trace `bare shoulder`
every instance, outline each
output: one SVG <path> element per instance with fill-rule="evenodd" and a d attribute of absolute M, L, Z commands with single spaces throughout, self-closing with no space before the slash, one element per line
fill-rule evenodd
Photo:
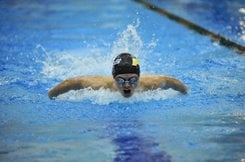
<path fill-rule="evenodd" d="M 151 74 L 147 74 L 145 75 L 141 75 L 140 77 L 139 84 L 139 88 L 142 90 L 147 90 L 160 88 L 163 83 L 164 83 L 165 79 L 164 80 L 165 76 L 161 75 Z"/>
<path fill-rule="evenodd" d="M 161 88 L 166 89 L 171 88 L 180 92 L 184 94 L 186 94 L 188 92 L 188 88 L 180 81 L 172 77 L 163 75 L 149 74 L 145 75 L 143 75 L 140 77 L 139 84 L 139 90 L 147 90 Z"/>
<path fill-rule="evenodd" d="M 168 80 L 178 80 L 170 76 L 165 75 L 151 74 L 144 74 L 146 75 L 142 75 L 140 78 L 140 81 L 143 83 L 154 82 L 152 83 L 157 82 L 161 82 L 161 83 Z"/>
<path fill-rule="evenodd" d="M 80 77 L 69 78 L 58 84 L 48 92 L 49 98 L 53 99 L 52 98 L 57 96 L 70 90 L 76 90 L 90 87 L 93 89 L 108 88 L 112 90 L 116 90 L 115 85 L 112 77 L 106 76 L 78 76 Z"/>
<path fill-rule="evenodd" d="M 94 89 L 98 89 L 102 87 L 107 88 L 112 88 L 113 90 L 114 82 L 114 81 L 112 77 L 110 76 L 81 76 L 74 78 L 74 79 L 79 81 L 80 82 L 85 86 L 83 87 L 92 87 Z"/>
<path fill-rule="evenodd" d="M 113 81 L 113 78 L 110 76 L 102 76 L 98 75 L 94 76 L 88 76 L 90 75 L 86 76 L 80 76 L 72 78 L 72 79 L 79 80 L 94 81 L 104 81 L 109 82 Z"/>
<path fill-rule="evenodd" d="M 140 78 L 143 80 L 147 79 L 145 80 L 152 80 L 159 79 L 167 76 L 155 74 L 143 74 L 145 75 L 141 75 Z"/>

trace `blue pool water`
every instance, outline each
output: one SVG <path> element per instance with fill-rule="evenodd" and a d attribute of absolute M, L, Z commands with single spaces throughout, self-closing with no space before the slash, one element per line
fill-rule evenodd
<path fill-rule="evenodd" d="M 243 0 L 223 0 L 222 3 L 220 1 L 214 0 L 209 1 L 205 0 L 175 0 L 176 1 L 169 0 L 165 0 L 161 1 L 157 0 L 149 0 L 150 3 L 171 12 L 172 13 L 181 16 L 181 17 L 190 21 L 205 28 L 206 29 L 229 38 L 229 39 L 242 45 L 245 45 L 245 38 L 244 34 L 245 27 L 244 23 L 245 19 L 244 14 L 245 14 L 245 10 L 244 8 L 245 4 Z"/>
<path fill-rule="evenodd" d="M 198 34 L 148 9 L 134 1 L 112 0 L 91 1 L 87 0 L 79 1 L 36 1 L 28 0 L 14 1 L 1 0 L 0 5 L 0 44 L 0 64 L 0 161 L 80 161 L 89 162 L 114 161 L 118 162 L 131 161 L 149 162 L 162 161 L 192 162 L 201 161 L 242 161 L 245 157 L 244 149 L 245 145 L 245 58 L 232 50 L 213 42 L 207 37 Z M 71 91 L 63 95 L 59 96 L 57 100 L 48 100 L 47 91 L 65 78 L 83 75 L 111 75 L 112 60 L 120 52 L 131 52 L 139 58 L 143 74 L 152 73 L 169 75 L 179 79 L 187 85 L 190 91 L 188 95 L 179 95 L 173 90 L 158 90 L 135 94 L 132 98 L 125 99 L 118 93 L 114 93 L 104 89 L 98 91 L 88 90 Z M 227 1 L 221 7 L 205 1 L 163 1 L 148 1 L 165 8 L 215 32 L 220 33 L 244 46 L 244 4 L 240 1 Z M 207 15 L 198 13 L 208 9 L 212 10 Z M 193 6 L 193 13 L 188 9 Z M 222 19 L 237 23 L 231 23 Z M 215 17 L 212 21 L 210 16 Z"/>

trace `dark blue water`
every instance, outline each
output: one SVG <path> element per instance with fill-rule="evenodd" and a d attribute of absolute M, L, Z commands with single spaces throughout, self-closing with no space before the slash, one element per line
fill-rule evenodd
<path fill-rule="evenodd" d="M 227 48 L 211 42 L 209 38 L 204 37 L 149 10 L 134 1 L 60 1 L 8 1 L 2 0 L 0 4 L 0 45 L 0 75 L 0 161 L 99 161 L 182 161 L 240 161 L 244 159 L 245 127 L 244 103 L 245 95 L 245 70 L 244 57 Z M 112 60 L 120 52 L 131 52 L 139 58 L 142 74 L 149 73 L 166 74 L 177 78 L 186 84 L 191 92 L 187 95 L 179 95 L 172 90 L 158 90 L 135 94 L 132 98 L 126 99 L 119 94 L 102 89 L 97 91 L 89 90 L 72 91 L 61 96 L 56 100 L 48 100 L 47 91 L 55 85 L 66 78 L 82 75 L 111 75 Z M 184 17 L 199 23 L 205 27 L 224 34 L 229 33 L 237 42 L 244 43 L 240 38 L 244 28 L 237 30 L 230 29 L 226 30 L 230 22 L 213 23 L 209 17 L 219 17 L 225 20 L 235 17 L 233 26 L 243 20 L 237 19 L 237 11 L 240 1 L 227 1 L 229 7 L 221 8 L 224 4 L 216 6 L 206 1 L 185 2 L 175 1 L 165 1 L 164 6 L 175 6 L 174 13 L 180 13 Z M 207 15 L 198 13 L 210 7 L 216 10 Z M 162 7 L 163 1 L 153 1 Z M 193 11 L 187 10 L 192 5 Z"/>

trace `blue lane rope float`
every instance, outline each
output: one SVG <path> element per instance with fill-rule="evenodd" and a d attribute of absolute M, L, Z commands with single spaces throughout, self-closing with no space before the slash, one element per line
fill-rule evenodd
<path fill-rule="evenodd" d="M 156 12 L 172 20 L 177 22 L 177 23 L 181 24 L 186 27 L 202 35 L 208 36 L 211 40 L 216 42 L 221 45 L 226 47 L 234 51 L 239 54 L 244 55 L 245 53 L 245 47 L 223 36 L 216 33 L 210 31 L 194 23 L 176 15 L 169 12 L 150 3 L 149 3 L 144 0 L 133 0 L 143 5 L 147 8 Z"/>

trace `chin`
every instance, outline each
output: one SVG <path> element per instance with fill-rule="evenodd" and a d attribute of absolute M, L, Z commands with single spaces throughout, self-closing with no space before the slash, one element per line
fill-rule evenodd
<path fill-rule="evenodd" d="M 128 98 L 132 96 L 132 94 L 123 94 L 124 97 Z"/>

